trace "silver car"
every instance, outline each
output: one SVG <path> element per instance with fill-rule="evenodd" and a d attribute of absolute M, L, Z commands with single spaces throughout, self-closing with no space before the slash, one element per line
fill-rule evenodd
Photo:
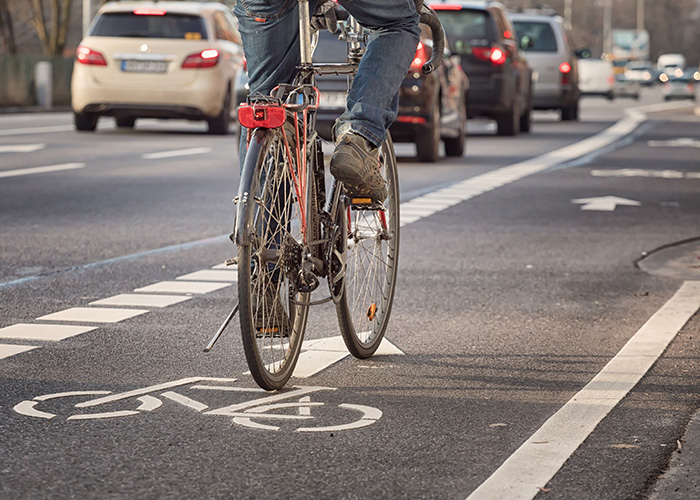
<path fill-rule="evenodd" d="M 533 70 L 534 91 L 533 96 L 533 109 L 556 109 L 560 111 L 562 121 L 577 120 L 580 94 L 578 84 L 579 76 L 576 57 L 572 45 L 572 38 L 567 24 L 563 18 L 555 14 L 524 13 L 511 13 L 510 17 L 521 45 Z"/>

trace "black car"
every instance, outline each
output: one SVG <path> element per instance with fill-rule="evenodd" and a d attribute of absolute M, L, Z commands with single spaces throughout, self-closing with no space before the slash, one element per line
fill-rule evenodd
<path fill-rule="evenodd" d="M 429 75 L 422 74 L 421 67 L 430 58 L 432 51 L 429 30 L 424 28 L 414 61 L 399 90 L 399 115 L 389 130 L 394 142 L 413 142 L 416 146 L 418 160 L 422 162 L 434 162 L 438 159 L 440 141 L 444 142 L 446 156 L 462 156 L 465 150 L 467 110 L 466 96 L 470 82 L 461 67 L 459 57 L 446 52 L 443 65 Z M 347 78 L 343 76 L 322 76 L 317 79 L 321 100 L 317 116 L 317 129 L 324 139 L 331 140 L 331 130 L 337 117 L 343 112 L 348 88 Z M 337 36 L 324 31 L 320 33 L 319 43 L 314 54 L 314 62 L 344 62 L 347 54 L 346 43 L 338 40 Z"/>
<path fill-rule="evenodd" d="M 436 11 L 455 52 L 461 56 L 461 64 L 470 80 L 470 87 L 467 99 L 468 117 L 481 117 L 496 119 L 499 135 L 510 136 L 529 131 L 532 106 L 532 70 L 521 50 L 513 27 L 506 13 L 505 7 L 498 2 L 457 0 L 446 3 L 429 2 L 429 6 Z"/>

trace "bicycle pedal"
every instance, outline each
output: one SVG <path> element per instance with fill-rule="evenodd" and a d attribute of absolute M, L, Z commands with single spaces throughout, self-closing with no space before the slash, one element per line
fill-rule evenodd
<path fill-rule="evenodd" d="M 256 338 L 260 339 L 265 338 L 288 338 L 289 336 L 288 332 L 284 331 L 280 331 L 280 327 L 274 326 L 276 327 L 260 328 L 256 328 Z"/>

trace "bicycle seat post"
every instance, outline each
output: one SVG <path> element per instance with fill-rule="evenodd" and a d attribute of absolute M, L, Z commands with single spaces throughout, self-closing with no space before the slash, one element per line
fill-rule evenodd
<path fill-rule="evenodd" d="M 307 66 L 312 64 L 311 37 L 310 12 L 309 0 L 298 0 L 299 4 L 299 18 L 300 38 L 301 60 L 301 66 Z"/>

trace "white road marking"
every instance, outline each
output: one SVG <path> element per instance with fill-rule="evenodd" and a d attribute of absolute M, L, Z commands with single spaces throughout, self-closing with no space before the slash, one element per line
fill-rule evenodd
<path fill-rule="evenodd" d="M 58 341 L 85 333 L 96 329 L 96 327 L 91 327 L 64 325 L 34 324 L 25 324 L 21 323 L 5 327 L 0 329 L 0 338 L 5 338 L 46 341 Z"/>
<path fill-rule="evenodd" d="M 700 148 L 700 141 L 692 138 L 679 138 L 675 139 L 662 141 L 654 140 L 647 141 L 647 145 L 650 147 L 683 147 Z"/>
<path fill-rule="evenodd" d="M 84 168 L 86 164 L 82 163 L 67 163 L 65 164 L 61 164 L 49 166 L 37 167 L 20 169 L 5 171 L 0 171 L 0 178 L 6 178 L 19 176 L 39 174 Z"/>
<path fill-rule="evenodd" d="M 36 319 L 42 320 L 65 321 L 84 322 L 107 323 L 116 323 L 149 312 L 148 310 L 106 308 L 88 307 L 75 307 L 40 317 Z"/>
<path fill-rule="evenodd" d="M 641 203 L 638 201 L 626 199 L 614 196 L 604 196 L 600 197 L 596 197 L 577 199 L 570 200 L 573 204 L 581 204 L 581 210 L 594 211 L 614 211 L 618 205 L 625 206 L 641 206 Z"/>
<path fill-rule="evenodd" d="M 0 153 L 29 153 L 37 151 L 45 148 L 47 144 L 28 144 L 24 145 L 10 145 L 0 146 Z"/>
<path fill-rule="evenodd" d="M 672 298 L 647 321 L 607 365 L 580 391 L 560 409 L 539 429 L 483 483 L 469 496 L 467 500 L 488 500 L 505 497 L 510 500 L 530 500 L 540 492 L 539 488 L 544 487 L 601 421 L 626 395 L 648 371 L 687 322 L 700 309 L 700 281 L 686 281 Z"/>
<path fill-rule="evenodd" d="M 599 169 L 591 170 L 591 175 L 599 177 L 641 177 L 652 178 L 675 179 L 700 179 L 700 172 L 687 172 L 671 170 L 649 170 L 630 168 L 624 169 L 610 169 L 612 170 Z"/>
<path fill-rule="evenodd" d="M 133 290 L 136 292 L 159 292 L 180 293 L 205 294 L 226 287 L 231 286 L 230 283 L 193 282 L 183 281 L 163 281 Z"/>
<path fill-rule="evenodd" d="M 102 419 L 123 417 L 127 416 L 138 415 L 140 412 L 133 410 L 117 410 L 119 411 L 106 412 L 102 413 L 86 414 L 82 414 L 74 415 L 67 417 L 67 420 L 85 420 Z"/>
<path fill-rule="evenodd" d="M 227 265 L 226 263 L 222 263 L 216 265 L 211 268 L 214 269 L 224 269 L 233 271 L 237 271 L 237 266 L 235 265 Z"/>
<path fill-rule="evenodd" d="M 77 408 L 90 407 L 143 395 L 189 384 L 205 381 L 231 383 L 236 381 L 236 379 L 209 377 L 190 377 L 156 385 L 107 396 L 76 404 Z"/>
<path fill-rule="evenodd" d="M 209 407 L 204 404 L 187 397 L 171 391 L 169 391 L 162 394 L 162 396 L 176 402 L 200 412 L 207 409 Z"/>
<path fill-rule="evenodd" d="M 136 410 L 143 411 L 152 411 L 162 406 L 162 401 L 150 395 L 146 395 L 141 397 L 137 398 L 142 404 Z"/>
<path fill-rule="evenodd" d="M 193 297 L 191 296 L 163 295 L 147 294 L 120 294 L 107 298 L 98 300 L 90 303 L 89 305 L 105 305 L 128 306 L 155 307 L 165 307 L 189 300 Z M 0 329 L 0 337 L 2 332 Z"/>
<path fill-rule="evenodd" d="M 0 137 L 5 136 L 24 135 L 37 134 L 41 134 L 53 132 L 58 132 L 73 131 L 74 127 L 71 125 L 58 125 L 56 126 L 35 127 L 31 128 L 15 129 L 0 130 Z"/>
<path fill-rule="evenodd" d="M 368 426 L 373 424 L 382 417 L 382 413 L 379 409 L 362 405 L 348 404 L 340 404 L 339 407 L 358 411 L 363 413 L 363 417 L 357 421 L 346 424 L 322 427 L 314 427 L 300 428 L 296 429 L 296 432 L 333 432 L 360 428 Z"/>
<path fill-rule="evenodd" d="M 52 419 L 57 415 L 35 409 L 35 407 L 38 403 L 38 401 L 28 401 L 26 400 L 19 403 L 13 407 L 13 410 L 18 413 L 27 416 L 46 419 Z"/>
<path fill-rule="evenodd" d="M 142 157 L 144 159 L 159 159 L 176 157 L 181 156 L 204 154 L 210 153 L 214 149 L 210 147 L 200 147 L 198 148 L 191 148 L 187 149 L 166 151 L 153 153 L 143 154 Z"/>
<path fill-rule="evenodd" d="M 2 359 L 35 349 L 40 346 L 32 346 L 12 344 L 0 344 L 0 359 Z"/>
<path fill-rule="evenodd" d="M 233 282 L 237 281 L 238 272 L 225 270 L 214 270 L 206 269 L 180 276 L 175 279 L 180 280 L 207 281 L 214 281 Z"/>
<path fill-rule="evenodd" d="M 302 345 L 301 352 L 292 377 L 303 378 L 309 378 L 350 355 L 341 336 L 331 337 L 306 341 Z M 384 338 L 375 355 L 403 355 L 404 353 L 388 340 Z"/>

